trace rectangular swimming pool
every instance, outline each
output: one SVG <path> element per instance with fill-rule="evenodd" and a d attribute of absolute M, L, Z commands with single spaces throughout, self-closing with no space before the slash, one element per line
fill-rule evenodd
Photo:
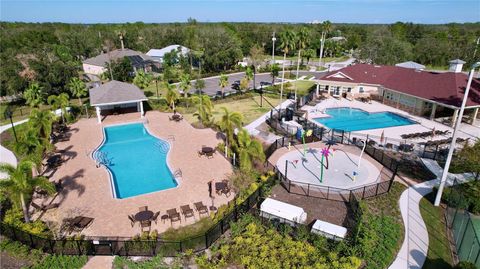
<path fill-rule="evenodd" d="M 408 119 L 397 114 L 389 112 L 382 112 L 370 113 L 360 109 L 350 108 L 332 108 L 326 109 L 326 113 L 331 117 L 314 118 L 315 121 L 331 129 L 350 131 L 354 131 L 374 129 L 408 125 L 415 124 L 415 122 Z"/>
<path fill-rule="evenodd" d="M 137 123 L 107 127 L 103 128 L 105 136 L 103 145 L 94 153 L 94 158 L 100 163 L 106 166 L 110 172 L 114 191 L 114 196 L 120 199 L 172 188 L 176 187 L 177 183 L 172 174 L 167 164 L 167 154 L 170 149 L 169 142 L 157 138 L 148 133 L 148 132 L 142 123 Z"/>

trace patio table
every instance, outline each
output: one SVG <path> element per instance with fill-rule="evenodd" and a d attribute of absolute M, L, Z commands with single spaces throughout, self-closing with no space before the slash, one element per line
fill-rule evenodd
<path fill-rule="evenodd" d="M 215 150 L 211 147 L 202 147 L 202 152 L 205 153 L 213 153 L 214 151 Z"/>
<path fill-rule="evenodd" d="M 134 216 L 135 220 L 142 222 L 142 221 L 146 221 L 151 220 L 154 214 L 152 211 L 146 210 L 148 211 L 141 211 L 139 212 Z"/>

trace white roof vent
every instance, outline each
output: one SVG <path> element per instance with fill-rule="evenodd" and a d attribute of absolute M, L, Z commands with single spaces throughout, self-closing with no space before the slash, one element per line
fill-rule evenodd
<path fill-rule="evenodd" d="M 450 66 L 449 67 L 449 71 L 456 72 L 454 73 L 458 73 L 462 72 L 463 65 L 467 62 L 464 61 L 459 59 L 456 59 L 449 62 Z"/>

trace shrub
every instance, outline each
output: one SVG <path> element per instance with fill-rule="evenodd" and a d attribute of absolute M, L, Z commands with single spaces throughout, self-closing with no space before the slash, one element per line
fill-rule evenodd
<path fill-rule="evenodd" d="M 86 264 L 87 260 L 87 256 L 79 256 L 57 255 L 48 255 L 41 262 L 36 264 L 31 267 L 33 269 L 49 269 L 53 268 L 66 269 L 80 269 Z"/>
<path fill-rule="evenodd" d="M 23 222 L 23 214 L 21 210 L 15 208 L 11 208 L 5 212 L 4 222 L 12 226 L 31 234 L 43 237 L 50 237 L 51 233 L 45 223 L 39 220 L 36 220 L 32 222 L 27 223 Z"/>
<path fill-rule="evenodd" d="M 178 265 L 178 262 L 174 262 L 174 264 L 169 265 L 165 263 L 162 256 L 158 255 L 150 259 L 141 261 L 133 261 L 128 258 L 129 257 L 116 256 L 113 262 L 113 268 L 118 269 L 144 269 L 153 268 L 157 269 L 170 268 L 182 268 L 180 267 L 182 266 Z"/>
<path fill-rule="evenodd" d="M 480 214 L 480 199 L 478 199 L 478 193 L 480 193 L 480 181 L 476 180 L 456 186 L 445 188 L 442 197 L 442 201 L 451 207 L 466 209 L 474 214 Z"/>

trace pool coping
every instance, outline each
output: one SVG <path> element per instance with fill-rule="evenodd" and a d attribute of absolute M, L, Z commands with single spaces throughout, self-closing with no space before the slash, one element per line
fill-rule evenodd
<path fill-rule="evenodd" d="M 347 132 L 352 133 L 365 131 L 381 129 L 392 128 L 411 125 L 420 124 L 421 126 L 421 123 L 413 118 L 406 115 L 402 115 L 398 113 L 390 111 L 383 111 L 369 112 L 363 109 L 359 108 L 355 108 L 342 106 L 343 107 L 335 107 L 327 108 L 322 112 L 320 113 L 328 115 L 329 116 L 322 117 L 313 117 L 307 120 L 328 130 L 337 130 L 342 131 L 341 129 L 337 129 L 333 128 L 333 129 L 319 122 L 315 121 L 316 118 L 321 118 L 319 119 L 328 118 L 333 118 L 333 116 L 326 114 L 326 110 L 331 109 L 343 109 L 341 108 L 354 109 L 359 110 L 369 114 L 388 113 L 394 114 L 395 115 L 406 119 L 412 122 L 411 124 L 398 125 L 394 126 L 376 128 L 351 131 L 344 131 Z"/>
<path fill-rule="evenodd" d="M 142 195 L 151 194 L 163 191 L 171 190 L 180 186 L 180 182 L 174 174 L 172 168 L 170 164 L 170 152 L 173 148 L 173 144 L 167 139 L 163 139 L 154 134 L 150 130 L 147 125 L 149 120 L 144 120 L 142 121 L 136 121 L 125 123 L 119 123 L 106 125 L 101 127 L 103 136 L 100 144 L 96 147 L 94 149 L 90 155 L 91 159 L 95 161 L 96 166 L 98 165 L 104 167 L 107 171 L 109 175 L 110 180 L 110 184 L 111 194 L 114 199 L 123 200 L 136 197 Z M 97 160 L 94 155 L 105 143 L 106 137 L 105 128 L 119 126 L 128 125 L 132 124 L 142 124 L 145 129 L 149 135 L 159 140 L 167 142 L 169 146 L 169 149 L 167 153 L 166 164 L 171 175 L 177 186 L 166 189 L 158 190 L 131 196 L 123 198 L 118 197 L 115 189 L 116 185 L 114 182 L 113 175 L 112 171 L 108 167 Z"/>

